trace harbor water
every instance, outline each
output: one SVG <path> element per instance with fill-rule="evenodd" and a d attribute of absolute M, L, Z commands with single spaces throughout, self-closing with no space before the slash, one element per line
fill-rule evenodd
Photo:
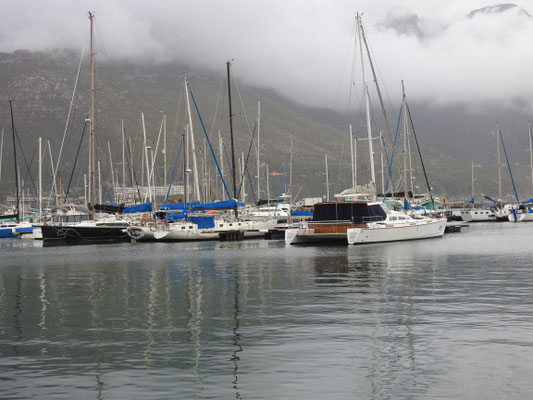
<path fill-rule="evenodd" d="M 439 239 L 358 246 L 286 246 L 283 241 L 256 240 L 231 242 L 147 243 L 42 248 L 39 241 L 16 239 L 0 240 L 0 399 L 46 398 L 83 399 L 348 399 L 523 399 L 533 397 L 533 223 L 479 223 Z"/>

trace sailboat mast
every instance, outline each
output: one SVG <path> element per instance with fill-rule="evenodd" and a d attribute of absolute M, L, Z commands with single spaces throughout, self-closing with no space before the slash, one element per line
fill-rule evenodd
<path fill-rule="evenodd" d="M 352 186 L 353 189 L 355 186 L 355 171 L 354 160 L 355 162 L 354 155 L 354 141 L 352 128 L 352 124 L 349 124 L 349 141 L 350 145 L 351 163 Z"/>
<path fill-rule="evenodd" d="M 167 161 L 167 117 L 166 112 L 163 112 L 163 145 L 164 165 L 164 186 L 168 188 L 167 177 L 167 169 L 168 171 Z"/>
<path fill-rule="evenodd" d="M 402 96 L 403 118 L 403 125 L 404 131 L 403 136 L 404 134 L 403 141 L 403 166 L 404 174 L 403 178 L 404 188 L 404 198 L 407 198 L 408 188 L 407 180 L 408 174 L 407 162 L 408 158 L 407 140 L 408 130 L 408 119 L 406 107 L 406 99 L 404 87 L 402 82 Z"/>
<path fill-rule="evenodd" d="M 192 155 L 194 172 L 194 176 L 195 194 L 198 201 L 201 201 L 200 192 L 200 188 L 198 176 L 198 170 L 196 152 L 192 120 L 189 96 L 189 89 L 187 79 L 188 78 L 184 77 L 184 81 L 186 94 L 187 112 L 189 124 L 190 144 L 192 148 Z"/>
<path fill-rule="evenodd" d="M 39 183 L 38 192 L 39 200 L 38 198 L 39 204 L 39 221 L 43 220 L 42 219 L 42 139 L 43 138 L 39 137 L 38 142 L 38 149 L 39 153 L 38 160 L 38 165 L 39 177 L 38 176 Z"/>
<path fill-rule="evenodd" d="M 329 176 L 328 165 L 328 161 L 327 152 L 325 155 L 325 169 L 326 187 L 326 200 L 328 203 L 330 199 L 329 182 Z"/>
<path fill-rule="evenodd" d="M 3 152 L 4 134 L 4 128 L 2 128 L 2 131 L 0 143 L 0 183 L 1 181 L 1 174 L 2 168 Z"/>
<path fill-rule="evenodd" d="M 472 161 L 472 175 L 471 179 L 472 183 L 471 181 L 472 189 L 472 198 L 476 197 L 475 196 L 474 187 L 474 161 Z"/>
<path fill-rule="evenodd" d="M 230 69 L 231 63 L 227 60 L 227 70 L 228 92 L 229 118 L 230 134 L 231 145 L 232 167 L 233 189 L 233 195 L 234 199 L 237 199 L 236 173 L 235 164 L 235 158 L 233 128 L 233 118 L 231 96 L 231 90 Z M 237 206 L 235 206 L 235 218 L 238 218 L 238 213 Z"/>
<path fill-rule="evenodd" d="M 531 126 L 531 121 L 532 120 L 528 121 L 529 135 L 529 139 L 530 149 L 529 147 L 530 157 L 531 174 L 532 184 L 532 195 L 533 193 L 533 146 L 533 142 Z"/>
<path fill-rule="evenodd" d="M 259 201 L 260 197 L 260 113 L 260 106 L 261 104 L 259 100 L 258 102 L 258 106 L 257 127 L 257 198 Z"/>
<path fill-rule="evenodd" d="M 94 42 L 93 35 L 94 37 L 93 25 L 94 15 L 89 11 L 90 29 L 90 136 L 90 166 L 89 171 L 90 187 L 89 202 L 92 206 L 92 217 L 95 218 L 94 202 L 96 201 L 96 185 L 95 168 L 96 164 L 95 143 L 95 75 L 94 54 L 95 56 L 94 47 Z"/>
<path fill-rule="evenodd" d="M 359 14 L 356 15 L 360 48 L 362 71 L 362 76 L 364 88 L 365 101 L 366 115 L 367 129 L 369 148 L 370 157 L 371 177 L 372 183 L 376 182 L 375 170 L 374 165 L 374 158 L 372 138 L 371 130 L 370 107 L 370 103 L 368 90 L 368 86 L 366 81 L 365 74 L 363 54 L 362 31 L 361 20 Z"/>
<path fill-rule="evenodd" d="M 89 11 L 90 27 L 90 124 L 89 147 L 90 156 L 89 169 L 90 190 L 89 197 L 89 202 L 92 206 L 92 217 L 95 218 L 95 214 L 96 212 L 94 207 L 96 200 L 96 176 L 95 172 L 96 164 L 95 137 L 95 69 L 94 54 L 95 56 L 94 47 L 94 15 Z"/>
<path fill-rule="evenodd" d="M 20 201 L 19 198 L 19 183 L 17 159 L 15 131 L 12 104 L 12 100 L 9 100 L 11 120 L 12 130 L 13 146 L 14 162 L 14 166 L 16 186 L 16 218 L 18 223 L 20 221 L 19 214 L 20 211 L 19 206 Z"/>
<path fill-rule="evenodd" d="M 498 178 L 498 201 L 501 201 L 502 197 L 502 186 L 501 167 L 501 163 L 500 142 L 500 132 L 499 125 L 497 122 L 496 127 L 497 149 L 497 156 Z"/>

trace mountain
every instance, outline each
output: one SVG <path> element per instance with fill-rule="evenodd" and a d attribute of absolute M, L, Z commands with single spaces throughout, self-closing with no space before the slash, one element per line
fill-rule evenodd
<path fill-rule="evenodd" d="M 177 154 L 185 124 L 182 76 L 187 76 L 207 131 L 218 157 L 218 130 L 222 136 L 229 152 L 227 88 L 225 64 L 221 63 L 220 74 L 198 69 L 192 71 L 185 64 L 169 63 L 138 63 L 130 61 L 110 61 L 103 58 L 97 65 L 97 119 L 98 155 L 106 182 L 110 183 L 108 141 L 116 169 L 122 169 L 121 120 L 136 149 L 142 146 L 141 112 L 145 114 L 147 136 L 155 149 L 163 111 L 167 112 L 169 177 Z M 345 115 L 330 110 L 312 108 L 297 104 L 271 90 L 243 85 L 236 76 L 233 85 L 233 107 L 236 154 L 247 154 L 257 112 L 257 100 L 261 101 L 261 159 L 269 165 L 271 197 L 279 192 L 292 137 L 293 141 L 293 172 L 294 192 L 300 197 L 325 195 L 324 154 L 328 153 L 330 192 L 337 193 L 350 186 L 350 155 L 347 130 L 348 122 L 354 124 L 356 134 L 365 137 L 366 128 L 357 119 L 361 109 Z M 19 157 L 21 176 L 29 191 L 36 183 L 37 166 L 35 154 L 38 136 L 49 142 L 55 161 L 60 149 L 77 72 L 80 55 L 70 51 L 32 52 L 20 50 L 13 53 L 0 53 L 0 97 L 13 99 L 15 125 L 26 160 L 31 166 L 33 181 L 26 173 L 23 157 Z M 497 169 L 488 166 L 495 163 L 496 144 L 491 134 L 498 104 L 489 105 L 477 114 L 461 104 L 446 107 L 429 104 L 410 104 L 431 184 L 437 194 L 460 198 L 471 195 L 471 160 L 487 165 L 476 170 L 478 190 L 494 195 Z M 59 170 L 62 186 L 68 184 L 88 112 L 89 92 L 88 63 L 83 61 L 63 149 Z M 7 101 L 0 108 L 0 128 L 5 128 L 4 153 L 0 190 L 3 196 L 13 193 L 11 126 Z M 524 148 L 524 124 L 526 111 L 517 107 L 512 118 L 514 130 L 521 133 L 509 138 L 508 149 Z M 87 164 L 86 145 L 82 145 L 72 183 L 73 190 L 79 195 L 83 193 L 83 174 Z M 369 181 L 367 142 L 362 140 L 358 146 L 359 182 Z M 521 164 L 518 181 L 525 188 L 527 184 L 527 155 L 523 150 L 517 160 Z M 200 157 L 204 148 L 204 136 L 199 119 L 194 114 L 194 128 Z M 51 176 L 49 153 L 45 152 L 45 186 L 50 188 Z M 425 185 L 419 162 L 416 166 L 416 184 L 423 192 Z M 249 162 L 252 180 L 255 174 L 255 151 L 251 151 Z M 133 158 L 139 177 L 142 163 L 138 150 Z M 162 163 L 158 162 L 157 178 L 160 185 L 163 180 Z M 376 171 L 379 171 L 379 148 L 375 143 Z M 395 122 L 397 110 L 392 110 L 390 120 Z M 262 179 L 263 196 L 266 180 Z M 504 133 L 512 126 L 504 126 Z M 225 161 L 226 175 L 229 168 Z"/>
<path fill-rule="evenodd" d="M 467 14 L 467 18 L 473 18 L 477 16 L 491 14 L 497 14 L 509 11 L 513 11 L 517 12 L 521 15 L 529 18 L 533 17 L 526 10 L 513 3 L 508 3 L 504 4 L 500 4 L 492 6 L 488 6 L 478 9 L 474 10 Z"/>

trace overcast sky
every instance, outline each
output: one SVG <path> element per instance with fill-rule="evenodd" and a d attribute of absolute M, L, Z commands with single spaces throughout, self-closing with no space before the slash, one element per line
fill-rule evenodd
<path fill-rule="evenodd" d="M 221 71 L 227 59 L 233 59 L 234 70 L 240 79 L 248 83 L 274 88 L 296 101 L 317 106 L 342 109 L 344 100 L 341 89 L 349 86 L 353 45 L 355 36 L 355 12 L 362 13 L 365 27 L 386 91 L 391 98 L 400 96 L 400 80 L 405 80 L 410 98 L 445 103 L 460 101 L 479 104 L 486 100 L 505 100 L 507 105 L 519 99 L 531 100 L 533 92 L 533 46 L 533 17 L 533 0 L 516 0 L 516 7 L 501 12 L 469 14 L 473 10 L 504 3 L 497 0 L 351 0 L 189 0 L 89 0 L 25 0 L 21 2 L 5 2 L 2 7 L 2 22 L 0 26 L 0 51 L 9 52 L 19 49 L 39 50 L 61 47 L 81 49 L 88 36 L 87 10 L 96 14 L 97 29 L 109 57 L 130 57 L 170 61 L 174 60 Z"/>

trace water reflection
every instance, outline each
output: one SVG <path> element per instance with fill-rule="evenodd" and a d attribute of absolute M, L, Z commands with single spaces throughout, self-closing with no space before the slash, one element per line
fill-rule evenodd
<path fill-rule="evenodd" d="M 266 242 L 122 245 L 77 247 L 67 253 L 61 248 L 11 248 L 2 253 L 4 262 L 0 268 L 0 372 L 3 378 L 0 393 L 1 398 L 29 398 L 79 397 L 114 398 L 150 397 L 165 398 L 351 398 L 459 398 L 470 392 L 477 398 L 513 398 L 503 387 L 519 388 L 520 397 L 530 398 L 533 350 L 529 338 L 533 323 L 533 277 L 526 240 L 515 253 L 497 255 L 493 249 L 497 241 L 504 249 L 507 244 L 479 231 L 472 232 L 472 240 L 480 245 L 484 236 L 490 248 L 483 254 L 461 245 L 467 238 L 385 245 L 294 248 Z M 525 226 L 511 240 L 530 237 Z"/>

